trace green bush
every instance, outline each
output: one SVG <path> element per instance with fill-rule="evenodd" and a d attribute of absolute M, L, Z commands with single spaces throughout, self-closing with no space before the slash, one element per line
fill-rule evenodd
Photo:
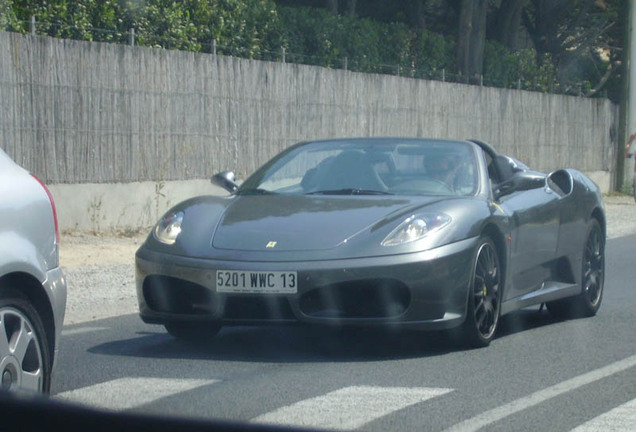
<path fill-rule="evenodd" d="M 487 42 L 485 47 L 484 62 L 484 85 L 505 88 L 519 88 L 528 90 L 545 92 L 558 90 L 556 68 L 548 55 L 539 63 L 536 58 L 536 51 L 532 49 L 526 49 L 515 51 L 510 51 L 501 44 L 494 42 Z"/>
<path fill-rule="evenodd" d="M 620 192 L 623 194 L 633 196 L 634 192 L 633 185 L 626 182 L 624 184 L 623 182 Z"/>
<path fill-rule="evenodd" d="M 100 5 L 94 0 L 81 1 L 75 0 L 60 0 L 45 2 L 38 2 L 26 0 L 13 0 L 13 11 L 17 20 L 13 26 L 13 30 L 29 32 L 29 21 L 33 15 L 36 19 L 38 33 L 61 38 L 67 38 L 83 40 L 92 40 L 95 26 L 91 19 L 91 9 Z M 107 1 L 103 3 L 113 3 Z"/>
<path fill-rule="evenodd" d="M 179 2 L 171 0 L 146 0 L 142 2 L 125 0 L 59 0 L 44 2 L 28 0 L 14 0 L 5 7 L 14 13 L 13 21 L 7 18 L 11 15 L 0 8 L 0 24 L 9 29 L 25 33 L 29 31 L 29 21 L 33 15 L 36 20 L 38 33 L 56 37 L 99 41 L 128 42 L 130 28 L 135 30 L 137 44 L 144 46 L 154 46 L 163 48 L 210 52 L 213 38 L 217 40 L 221 52 L 255 58 L 270 50 L 278 50 L 282 45 L 281 32 L 275 3 L 269 0 L 186 0 Z M 9 26 L 5 21 L 14 23 Z"/>
<path fill-rule="evenodd" d="M 414 68 L 416 71 L 415 77 L 429 79 L 442 79 L 443 70 L 449 74 L 454 70 L 455 44 L 454 38 L 449 37 L 423 30 L 418 33 L 416 37 L 412 56 Z"/>
<path fill-rule="evenodd" d="M 282 24 L 285 32 L 284 36 L 289 52 L 299 54 L 293 61 L 330 67 L 342 67 L 346 59 L 348 69 L 356 71 L 399 74 L 407 76 L 418 76 L 418 70 L 426 64 L 447 66 L 448 47 L 445 43 L 440 49 L 431 43 L 436 37 L 445 42 L 443 37 L 423 32 L 423 37 L 403 23 L 384 23 L 365 18 L 359 18 L 347 15 L 334 15 L 321 9 L 281 7 L 279 9 Z M 444 58 L 436 58 L 437 53 Z"/>
<path fill-rule="evenodd" d="M 13 13 L 12 2 L 11 0 L 5 0 L 0 3 L 0 31 L 4 31 L 10 28 L 12 21 L 16 21 Z"/>
<path fill-rule="evenodd" d="M 127 43 L 130 29 L 134 28 L 138 45 L 209 53 L 215 40 L 217 53 L 257 59 L 280 60 L 282 47 L 286 49 L 287 61 L 338 68 L 346 67 L 351 70 L 374 73 L 386 73 L 425 79 L 442 79 L 444 71 L 447 80 L 452 81 L 455 67 L 455 36 L 438 34 L 424 29 L 417 29 L 402 22 L 384 22 L 352 15 L 335 15 L 322 8 L 279 6 L 271 0 L 127 0 L 52 0 L 44 2 L 31 0 L 5 0 L 0 3 L 0 30 L 28 32 L 30 17 L 35 15 L 38 34 L 85 40 Z M 561 93 L 588 92 L 604 71 L 597 68 L 593 59 L 577 56 L 557 66 L 549 56 L 537 59 L 536 51 L 529 49 L 511 51 L 499 43 L 487 41 L 484 54 L 483 83 L 488 86 Z"/>

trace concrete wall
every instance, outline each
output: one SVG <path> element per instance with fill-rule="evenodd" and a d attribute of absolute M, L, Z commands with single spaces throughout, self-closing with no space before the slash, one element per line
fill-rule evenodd
<path fill-rule="evenodd" d="M 341 136 L 420 136 L 480 139 L 542 171 L 571 166 L 591 174 L 604 189 L 609 191 L 615 171 L 616 127 L 617 107 L 607 100 L 582 98 L 359 73 L 309 66 L 256 61 L 220 56 L 29 36 L 0 32 L 0 146 L 14 159 L 48 183 L 57 201 L 63 229 L 106 227 L 126 229 L 148 223 L 170 203 L 175 203 L 193 194 L 210 191 L 209 175 L 231 168 L 242 178 L 282 149 L 300 140 Z M 163 196 L 155 194 L 156 184 L 164 184 Z"/>
<path fill-rule="evenodd" d="M 112 184 L 85 183 L 79 184 L 53 184 L 48 186 L 56 204 L 59 226 L 62 231 L 114 232 L 133 233 L 140 230 L 147 230 L 173 205 L 188 198 L 200 195 L 227 195 L 226 191 L 211 184 L 210 180 L 190 180 L 186 181 L 151 182 L 136 182 Z"/>

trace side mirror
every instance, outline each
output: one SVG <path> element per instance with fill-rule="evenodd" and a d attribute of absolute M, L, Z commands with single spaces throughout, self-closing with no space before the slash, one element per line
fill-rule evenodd
<path fill-rule="evenodd" d="M 527 171 L 521 171 L 516 173 L 509 179 L 497 185 L 494 192 L 496 200 L 503 196 L 516 192 L 541 188 L 545 185 L 546 177 L 540 174 Z"/>
<path fill-rule="evenodd" d="M 225 171 L 220 173 L 215 174 L 211 179 L 212 184 L 219 186 L 231 193 L 235 192 L 239 188 L 235 180 L 235 174 L 231 171 Z"/>

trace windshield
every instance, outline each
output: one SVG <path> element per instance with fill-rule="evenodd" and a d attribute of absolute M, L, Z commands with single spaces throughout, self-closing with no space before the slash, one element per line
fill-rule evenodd
<path fill-rule="evenodd" d="M 338 140 L 306 143 L 292 148 L 273 159 L 245 182 L 236 193 L 241 194 L 262 194 L 266 193 L 331 195 L 342 194 L 366 194 L 468 196 L 477 193 L 477 175 L 476 160 L 472 146 L 468 143 L 448 141 L 401 139 L 361 139 L 357 140 Z"/>

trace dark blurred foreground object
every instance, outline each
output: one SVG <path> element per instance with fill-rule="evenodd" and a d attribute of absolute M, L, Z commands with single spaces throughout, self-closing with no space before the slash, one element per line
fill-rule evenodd
<path fill-rule="evenodd" d="M 68 432 L 94 432 L 105 431 L 126 432 L 130 431 L 139 432 L 151 431 L 156 432 L 209 432 L 213 431 L 236 432 L 253 432 L 257 431 L 272 432 L 289 432 L 295 429 L 280 426 L 197 419 L 185 419 L 163 416 L 156 416 L 118 412 L 104 411 L 52 399 L 35 394 L 24 394 L 13 392 L 0 391 L 0 417 L 2 421 L 1 431 L 9 431 L 13 432 L 30 431 L 58 430 Z M 307 432 L 312 429 L 302 429 Z"/>

